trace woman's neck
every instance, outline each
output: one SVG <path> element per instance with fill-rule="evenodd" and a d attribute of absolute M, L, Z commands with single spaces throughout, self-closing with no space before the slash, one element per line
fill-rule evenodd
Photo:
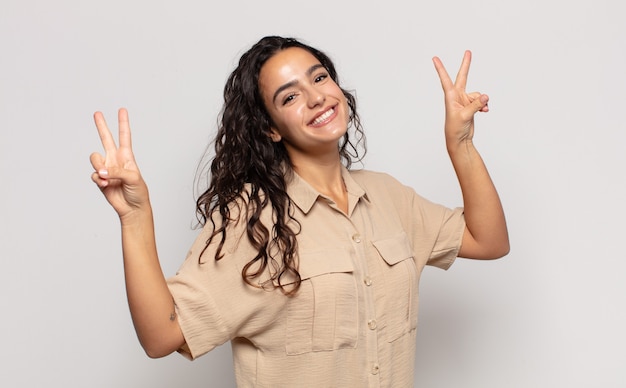
<path fill-rule="evenodd" d="M 324 195 L 334 200 L 338 207 L 346 214 L 348 206 L 347 199 L 347 191 L 342 176 L 342 167 L 339 155 L 334 158 L 322 159 L 318 158 L 312 159 L 304 158 L 300 158 L 296 161 L 292 160 L 293 169 L 297 174 L 319 192 Z"/>

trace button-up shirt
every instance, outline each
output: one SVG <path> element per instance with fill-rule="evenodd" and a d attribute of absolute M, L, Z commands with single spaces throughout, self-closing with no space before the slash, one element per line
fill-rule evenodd
<path fill-rule="evenodd" d="M 298 268 L 302 281 L 296 295 L 288 296 L 272 285 L 267 273 L 256 279 L 258 287 L 247 285 L 241 277 L 242 268 L 257 253 L 245 235 L 245 218 L 228 226 L 223 258 L 217 262 L 214 257 L 218 241 L 213 241 L 199 258 L 212 229 L 210 223 L 201 232 L 176 276 L 167 280 L 176 304 L 178 319 L 187 343 L 178 351 L 191 358 L 195 358 L 230 340 L 232 347 L 237 385 L 244 387 L 412 387 L 417 323 L 419 277 L 426 264 L 446 269 L 452 264 L 459 250 L 465 225 L 462 208 L 450 209 L 426 200 L 387 174 L 343 169 L 342 174 L 348 195 L 348 214 L 341 211 L 331 199 L 322 195 L 295 173 L 288 185 L 288 193 L 295 206 L 294 218 L 299 221 L 298 248 Z M 271 231 L 272 212 L 269 206 L 263 211 L 262 220 Z"/>

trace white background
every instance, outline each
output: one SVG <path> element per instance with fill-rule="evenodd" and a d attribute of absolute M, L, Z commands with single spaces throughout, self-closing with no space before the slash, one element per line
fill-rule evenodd
<path fill-rule="evenodd" d="M 193 179 L 198 161 L 214 133 L 223 85 L 240 54 L 266 34 L 295 36 L 327 52 L 335 61 L 344 87 L 356 90 L 370 148 L 364 167 L 390 173 L 426 197 L 451 207 L 461 205 L 460 193 L 443 145 L 443 96 L 430 58 L 438 54 L 453 75 L 466 48 L 474 52 L 469 89 L 489 93 L 491 112 L 477 116 L 476 143 L 490 169 L 506 208 L 512 245 L 509 257 L 493 262 L 459 261 L 447 272 L 429 268 L 422 275 L 420 321 L 416 367 L 416 387 L 626 387 L 626 344 L 625 186 L 626 26 L 618 0 L 432 1 L 324 1 L 310 2 L 258 1 L 241 2 L 114 0 L 97 2 L 76 0 L 38 1 L 2 0 L 0 7 L 0 329 L 2 386 L 12 387 L 229 387 L 235 385 L 228 344 L 191 363 L 176 354 L 156 361 L 146 358 L 136 339 L 125 301 L 118 220 L 90 179 L 89 153 L 101 150 L 91 115 L 101 109 L 115 129 L 117 107 L 129 107 L 137 159 L 151 190 L 161 259 L 165 275 L 174 275 L 195 236 Z"/>

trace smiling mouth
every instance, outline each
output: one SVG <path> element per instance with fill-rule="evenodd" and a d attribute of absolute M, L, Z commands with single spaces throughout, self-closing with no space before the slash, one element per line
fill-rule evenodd
<path fill-rule="evenodd" d="M 334 107 L 329 109 L 325 112 L 312 121 L 310 125 L 318 125 L 322 123 L 332 116 L 335 112 L 335 108 Z"/>

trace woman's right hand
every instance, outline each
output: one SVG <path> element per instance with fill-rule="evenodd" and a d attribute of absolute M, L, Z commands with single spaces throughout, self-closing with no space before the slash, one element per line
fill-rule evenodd
<path fill-rule="evenodd" d="M 122 246 L 127 295 L 132 319 L 140 342 L 150 357 L 162 357 L 181 347 L 185 341 L 177 320 L 175 306 L 159 263 L 156 247 L 152 214 L 147 187 L 135 161 L 132 149 L 128 112 L 123 108 L 118 111 L 119 139 L 119 146 L 117 146 L 102 114 L 98 111 L 93 116 L 105 152 L 104 156 L 98 153 L 91 154 L 90 160 L 95 170 L 92 174 L 92 178 L 119 216 L 122 224 Z"/>
<path fill-rule="evenodd" d="M 104 156 L 97 152 L 91 153 L 90 160 L 95 170 L 92 174 L 92 178 L 121 219 L 126 217 L 135 211 L 144 208 L 150 209 L 148 190 L 136 163 L 132 149 L 131 135 L 127 109 L 121 108 L 118 113 L 119 137 L 119 148 L 116 144 L 111 132 L 108 127 L 102 113 L 97 111 L 94 115 L 94 120 L 105 152 Z"/>

